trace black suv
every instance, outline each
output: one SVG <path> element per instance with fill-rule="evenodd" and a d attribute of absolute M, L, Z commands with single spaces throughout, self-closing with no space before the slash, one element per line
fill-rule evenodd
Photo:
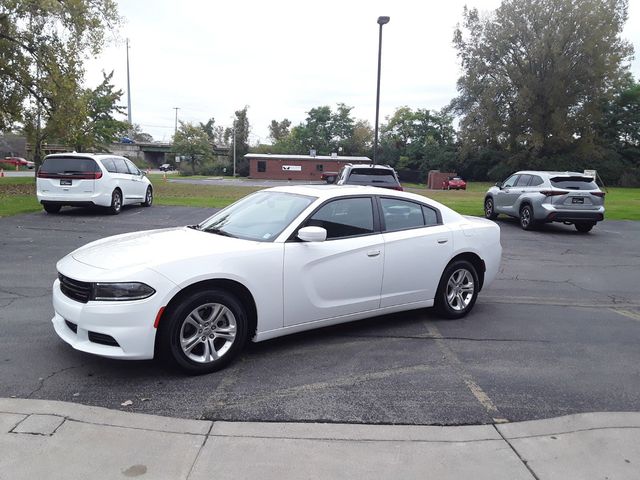
<path fill-rule="evenodd" d="M 392 189 L 402 191 L 403 189 L 393 168 L 387 165 L 373 165 L 347 164 L 341 169 L 335 182 L 338 185 L 362 185 L 373 186 Z"/>

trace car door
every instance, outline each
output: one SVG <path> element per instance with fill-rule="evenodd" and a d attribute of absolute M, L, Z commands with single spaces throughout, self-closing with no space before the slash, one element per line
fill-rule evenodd
<path fill-rule="evenodd" d="M 442 224 L 441 216 L 436 209 L 418 203 L 396 198 L 380 197 L 380 203 L 383 220 L 383 236 L 385 244 L 385 255 L 381 301 L 381 308 L 430 300 L 435 297 L 441 276 L 452 255 L 452 234 L 449 228 Z"/>
<path fill-rule="evenodd" d="M 519 174 L 514 174 L 504 181 L 499 190 L 495 195 L 495 209 L 497 213 L 513 214 L 514 210 L 513 205 L 519 194 L 515 191 L 514 187 L 520 176 Z"/>
<path fill-rule="evenodd" d="M 334 199 L 324 204 L 307 220 L 299 226 L 319 226 L 327 230 L 327 239 L 322 242 L 301 242 L 293 239 L 285 244 L 284 265 L 284 325 L 289 326 L 354 314 L 379 308 L 384 258 L 384 243 L 374 213 L 373 199 L 369 196 Z"/>
<path fill-rule="evenodd" d="M 125 160 L 129 171 L 129 180 L 131 187 L 131 198 L 135 200 L 139 200 L 141 201 L 145 199 L 147 183 L 145 182 L 145 178 L 140 171 L 129 159 Z"/>

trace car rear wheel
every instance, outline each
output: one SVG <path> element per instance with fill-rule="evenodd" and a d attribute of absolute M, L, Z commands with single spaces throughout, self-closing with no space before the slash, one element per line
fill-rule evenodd
<path fill-rule="evenodd" d="M 583 233 L 587 233 L 592 230 L 595 224 L 591 223 L 577 223 L 576 222 L 575 227 L 577 231 Z"/>
<path fill-rule="evenodd" d="M 115 215 L 119 214 L 122 208 L 122 194 L 120 190 L 117 189 L 113 191 L 112 196 L 111 204 L 109 208 L 109 212 L 114 215 Z"/>
<path fill-rule="evenodd" d="M 441 278 L 436 296 L 435 303 L 436 308 L 440 314 L 446 318 L 454 319 L 463 317 L 469 313 L 473 307 L 477 298 L 479 286 L 479 280 L 477 272 L 474 266 L 469 262 L 465 260 L 457 260 L 448 265 Z"/>
<path fill-rule="evenodd" d="M 61 207 L 62 206 L 48 203 L 43 203 L 43 208 L 47 213 L 54 214 L 58 213 L 60 211 Z"/>
<path fill-rule="evenodd" d="M 149 186 L 146 191 L 145 200 L 142 204 L 142 206 L 146 207 L 150 207 L 152 205 L 153 201 L 153 191 L 151 186 Z"/>
<path fill-rule="evenodd" d="M 193 292 L 184 298 L 167 316 L 166 322 L 161 322 L 161 328 L 159 346 L 161 355 L 170 360 L 174 365 L 191 374 L 203 374 L 216 371 L 224 367 L 236 357 L 243 348 L 247 338 L 248 322 L 245 309 L 235 296 L 223 290 L 212 289 Z"/>
<path fill-rule="evenodd" d="M 533 230 L 535 227 L 535 222 L 534 217 L 533 210 L 531 206 L 527 204 L 521 207 L 520 212 L 519 219 L 522 229 L 527 230 Z"/>
<path fill-rule="evenodd" d="M 495 211 L 493 198 L 489 197 L 488 196 L 485 200 L 484 206 L 485 216 L 487 219 L 494 220 L 496 219 L 498 215 Z"/>

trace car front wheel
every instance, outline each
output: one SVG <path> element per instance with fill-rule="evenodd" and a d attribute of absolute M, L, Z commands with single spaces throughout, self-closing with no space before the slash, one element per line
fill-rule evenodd
<path fill-rule="evenodd" d="M 493 198 L 489 197 L 488 196 L 485 200 L 484 206 L 485 216 L 487 219 L 494 220 L 496 219 L 498 215 L 495 211 L 494 203 Z"/>
<path fill-rule="evenodd" d="M 527 230 L 534 230 L 535 226 L 534 216 L 532 207 L 529 205 L 524 205 L 520 210 L 519 220 L 521 225 L 522 229 Z"/>
<path fill-rule="evenodd" d="M 152 205 L 153 201 L 153 191 L 151 186 L 149 186 L 146 191 L 145 200 L 142 204 L 142 206 L 146 207 L 150 207 Z"/>
<path fill-rule="evenodd" d="M 463 317 L 470 312 L 476 302 L 479 286 L 479 280 L 477 272 L 474 266 L 469 262 L 465 260 L 457 260 L 448 265 L 443 274 L 436 294 L 435 305 L 439 313 L 446 318 L 454 319 Z"/>
<path fill-rule="evenodd" d="M 165 323 L 161 322 L 161 327 L 159 347 L 162 355 L 185 372 L 192 374 L 203 374 L 216 371 L 224 367 L 238 355 L 246 342 L 248 326 L 247 316 L 244 308 L 235 296 L 223 290 L 213 289 L 194 292 L 184 298 L 168 315 Z"/>

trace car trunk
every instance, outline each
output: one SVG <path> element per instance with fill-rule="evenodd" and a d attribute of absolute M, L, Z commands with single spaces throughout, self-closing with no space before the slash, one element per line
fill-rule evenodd
<path fill-rule="evenodd" d="M 100 168 L 94 160 L 90 158 L 74 157 L 66 157 L 60 156 L 46 158 L 38 172 L 37 176 L 38 190 L 43 193 L 58 194 L 68 197 L 79 196 L 94 192 L 95 188 L 95 181 L 103 176 Z"/>
<path fill-rule="evenodd" d="M 604 204 L 604 193 L 600 191 L 593 178 L 580 176 L 557 176 L 550 179 L 554 189 L 551 196 L 551 203 L 564 209 L 587 210 L 596 210 Z"/>

